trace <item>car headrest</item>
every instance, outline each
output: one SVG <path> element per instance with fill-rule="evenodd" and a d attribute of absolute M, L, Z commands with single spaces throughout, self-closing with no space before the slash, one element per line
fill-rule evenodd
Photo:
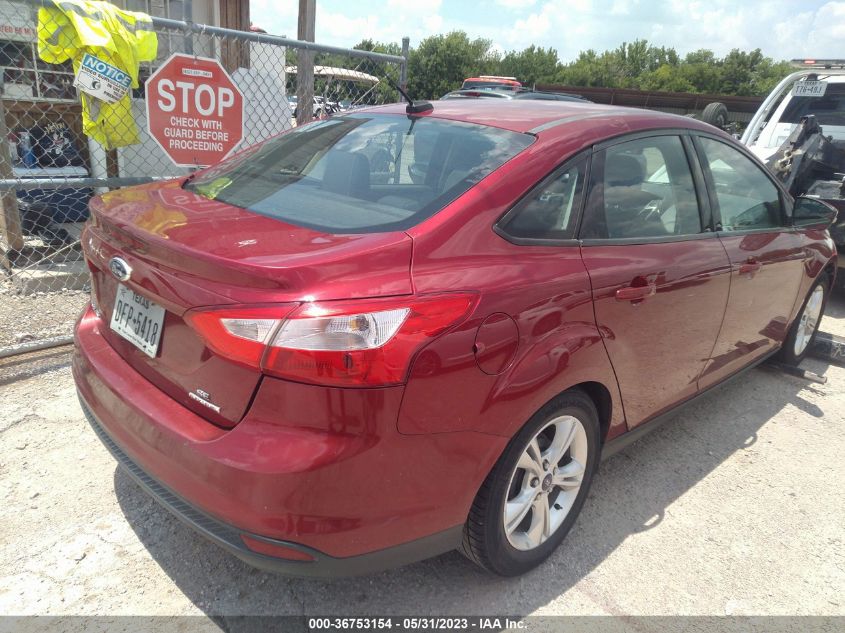
<path fill-rule="evenodd" d="M 633 186 L 642 184 L 645 179 L 645 167 L 635 156 L 628 154 L 611 154 L 606 161 L 605 170 L 605 181 L 608 186 Z"/>
<path fill-rule="evenodd" d="M 322 186 L 326 190 L 341 195 L 359 198 L 366 198 L 370 190 L 370 167 L 369 160 L 364 154 L 341 151 L 333 151 L 328 154 Z"/>

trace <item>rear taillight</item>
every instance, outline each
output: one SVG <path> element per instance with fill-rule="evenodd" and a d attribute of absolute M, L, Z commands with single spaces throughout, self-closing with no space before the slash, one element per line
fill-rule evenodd
<path fill-rule="evenodd" d="M 296 306 L 291 304 L 254 307 L 230 307 L 219 309 L 193 311 L 186 313 L 185 319 L 202 337 L 206 343 L 214 352 L 239 364 L 258 369 L 262 358 L 273 334 L 283 320 Z"/>
<path fill-rule="evenodd" d="M 465 318 L 475 303 L 476 296 L 466 292 L 430 296 L 305 303 L 292 310 L 290 306 L 250 308 L 231 308 L 190 312 L 185 317 L 215 352 L 238 363 L 257 368 L 270 375 L 303 382 L 336 386 L 379 386 L 403 383 L 412 358 L 423 346 Z"/>

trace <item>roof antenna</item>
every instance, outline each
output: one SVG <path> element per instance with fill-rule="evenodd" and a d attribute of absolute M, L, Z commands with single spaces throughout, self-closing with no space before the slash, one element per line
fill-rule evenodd
<path fill-rule="evenodd" d="M 429 102 L 424 100 L 416 101 L 412 100 L 406 92 L 389 78 L 385 77 L 387 81 L 393 88 L 397 90 L 408 103 L 406 109 L 406 113 L 411 114 L 418 114 L 433 110 L 433 105 Z"/>

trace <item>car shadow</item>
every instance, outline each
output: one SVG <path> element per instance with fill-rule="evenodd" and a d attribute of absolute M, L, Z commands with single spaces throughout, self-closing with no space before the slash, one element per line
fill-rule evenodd
<path fill-rule="evenodd" d="M 119 467 L 113 479 L 119 505 L 144 547 L 190 601 L 209 616 L 221 617 L 245 615 L 450 615 L 529 614 L 564 594 L 616 550 L 629 536 L 652 529 L 664 520 L 666 509 L 732 455 L 755 444 L 760 429 L 783 408 L 792 405 L 815 419 L 823 417 L 824 411 L 801 395 L 817 387 L 799 379 L 772 371 L 754 370 L 702 397 L 660 428 L 603 463 L 581 515 L 562 546 L 542 566 L 520 578 L 505 579 L 486 574 L 455 552 L 399 569 L 361 578 L 323 580 L 287 578 L 255 570 L 195 534 L 148 497 Z M 805 366 L 821 374 L 827 366 L 811 359 Z M 601 595 L 593 598 L 601 605 Z"/>

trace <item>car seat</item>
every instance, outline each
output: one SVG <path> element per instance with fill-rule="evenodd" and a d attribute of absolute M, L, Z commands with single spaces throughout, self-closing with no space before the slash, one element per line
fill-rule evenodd
<path fill-rule="evenodd" d="M 368 198 L 370 193 L 370 166 L 368 158 L 364 154 L 341 151 L 333 151 L 328 154 L 322 182 L 323 189 L 332 193 L 348 197 L 364 199 Z"/>
<path fill-rule="evenodd" d="M 649 205 L 663 200 L 658 196 L 642 189 L 646 174 L 644 166 L 638 158 L 629 154 L 615 153 L 607 155 L 604 178 L 604 202 L 607 233 L 607 238 L 619 238 L 668 235 L 668 231 L 655 213 L 646 219 L 644 212 Z"/>

